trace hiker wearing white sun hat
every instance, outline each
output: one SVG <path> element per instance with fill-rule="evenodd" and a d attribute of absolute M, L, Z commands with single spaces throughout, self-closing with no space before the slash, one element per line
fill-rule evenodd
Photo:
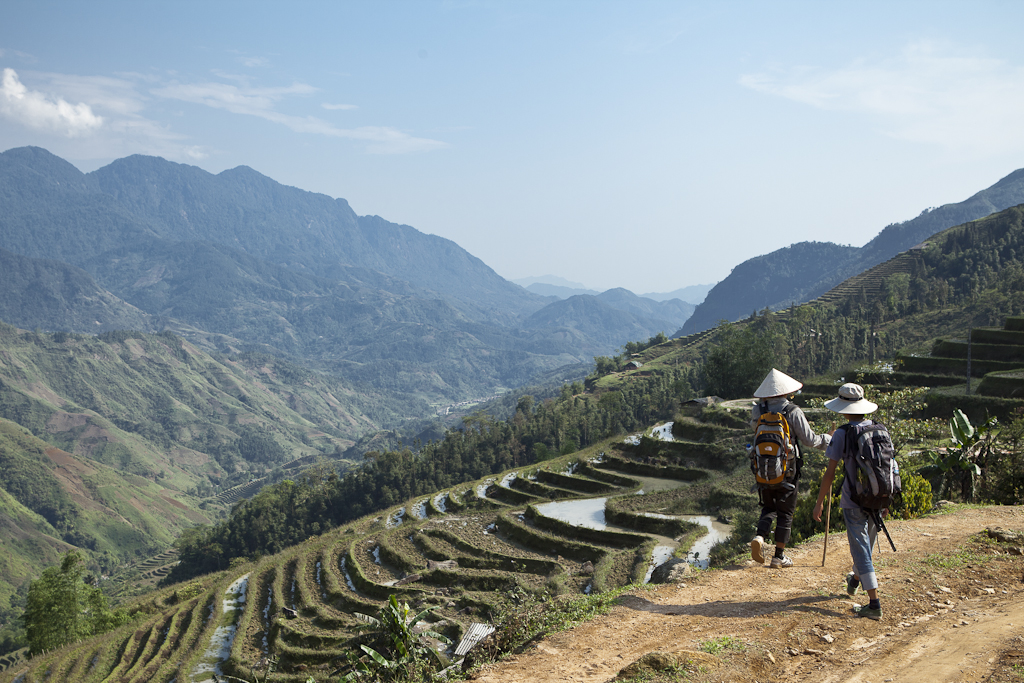
<path fill-rule="evenodd" d="M 878 583 L 872 560 L 873 550 L 876 544 L 881 517 L 863 508 L 854 499 L 851 491 L 850 474 L 844 478 L 840 501 L 854 568 L 846 577 L 847 594 L 854 595 L 860 585 L 868 593 L 869 603 L 852 609 L 857 616 L 878 620 L 882 618 L 882 610 L 877 593 Z M 891 439 L 884 425 L 874 422 L 866 417 L 878 408 L 877 404 L 865 399 L 863 386 L 847 382 L 839 388 L 837 397 L 825 403 L 825 407 L 832 411 L 846 416 L 849 423 L 834 431 L 834 437 L 826 453 L 828 461 L 812 516 L 815 521 L 820 521 L 825 499 L 829 496 L 837 467 L 841 461 L 856 460 L 859 448 L 857 439 L 847 437 L 851 430 L 872 429 L 876 439 L 892 448 Z M 893 458 L 894 471 L 898 476 L 898 466 Z"/>
<path fill-rule="evenodd" d="M 750 425 L 757 432 L 764 416 L 771 414 L 780 414 L 785 421 L 788 430 L 787 445 L 793 449 L 789 459 L 792 464 L 779 485 L 771 487 L 758 487 L 762 509 L 755 536 L 751 543 L 751 557 L 762 565 L 765 559 L 765 540 L 770 534 L 775 523 L 775 552 L 770 564 L 771 568 L 783 568 L 792 566 L 792 560 L 785 556 L 784 549 L 790 538 L 797 497 L 797 483 L 801 459 L 798 444 L 821 450 L 826 450 L 831 438 L 828 434 L 815 434 L 801 409 L 787 399 L 801 389 L 802 383 L 773 367 L 754 393 L 754 397 L 758 399 L 752 407 Z M 751 456 L 753 469 L 755 455 L 752 447 Z"/>
<path fill-rule="evenodd" d="M 846 415 L 854 415 L 863 416 L 871 413 L 878 409 L 876 404 L 865 399 L 863 387 L 853 383 L 846 383 L 839 388 L 837 397 L 825 403 L 825 407 L 834 412 Z"/>

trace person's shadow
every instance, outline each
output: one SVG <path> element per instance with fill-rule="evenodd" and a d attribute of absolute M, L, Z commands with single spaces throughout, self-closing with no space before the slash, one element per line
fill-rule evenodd
<path fill-rule="evenodd" d="M 834 595 L 797 597 L 779 601 L 729 601 L 721 600 L 692 605 L 662 605 L 653 603 L 642 597 L 631 595 L 624 595 L 615 602 L 629 609 L 667 615 L 685 615 L 727 618 L 732 617 L 753 617 L 764 616 L 787 611 L 806 611 L 828 616 L 845 616 L 842 612 L 816 606 L 815 603 L 826 602 L 846 596 Z"/>

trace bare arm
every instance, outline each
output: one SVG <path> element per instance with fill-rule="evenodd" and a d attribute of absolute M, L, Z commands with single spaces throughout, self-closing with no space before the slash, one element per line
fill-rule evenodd
<path fill-rule="evenodd" d="M 821 515 L 825 498 L 829 495 L 835 475 L 835 473 L 839 461 L 830 459 L 822 480 L 816 503 L 813 511 L 812 516 L 815 521 L 821 521 Z"/>

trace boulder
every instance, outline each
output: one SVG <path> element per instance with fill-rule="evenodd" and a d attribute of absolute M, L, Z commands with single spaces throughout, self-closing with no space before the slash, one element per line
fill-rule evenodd
<path fill-rule="evenodd" d="M 1024 534 L 1017 533 L 1000 527 L 990 527 L 985 530 L 990 537 L 999 542 L 1017 545 L 1024 543 Z"/>
<path fill-rule="evenodd" d="M 405 577 L 397 581 L 392 585 L 399 586 L 418 581 L 422 578 L 420 574 L 413 574 Z"/>
<path fill-rule="evenodd" d="M 679 583 L 692 574 L 693 568 L 686 560 L 678 558 L 673 558 L 656 568 L 652 574 L 650 582 L 658 584 Z"/>

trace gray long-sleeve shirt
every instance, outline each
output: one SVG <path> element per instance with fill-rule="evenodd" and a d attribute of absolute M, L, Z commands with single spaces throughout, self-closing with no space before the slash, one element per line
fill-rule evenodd
<path fill-rule="evenodd" d="M 821 450 L 826 450 L 832 438 L 829 434 L 814 434 L 802 410 L 794 404 L 792 408 L 786 416 L 789 424 L 791 435 L 793 439 L 803 445 Z M 778 397 L 766 399 L 768 411 L 782 413 L 784 408 L 790 403 L 787 398 Z M 759 417 L 762 413 L 761 408 L 763 400 L 759 400 L 752 406 L 750 426 L 755 429 Z"/>

